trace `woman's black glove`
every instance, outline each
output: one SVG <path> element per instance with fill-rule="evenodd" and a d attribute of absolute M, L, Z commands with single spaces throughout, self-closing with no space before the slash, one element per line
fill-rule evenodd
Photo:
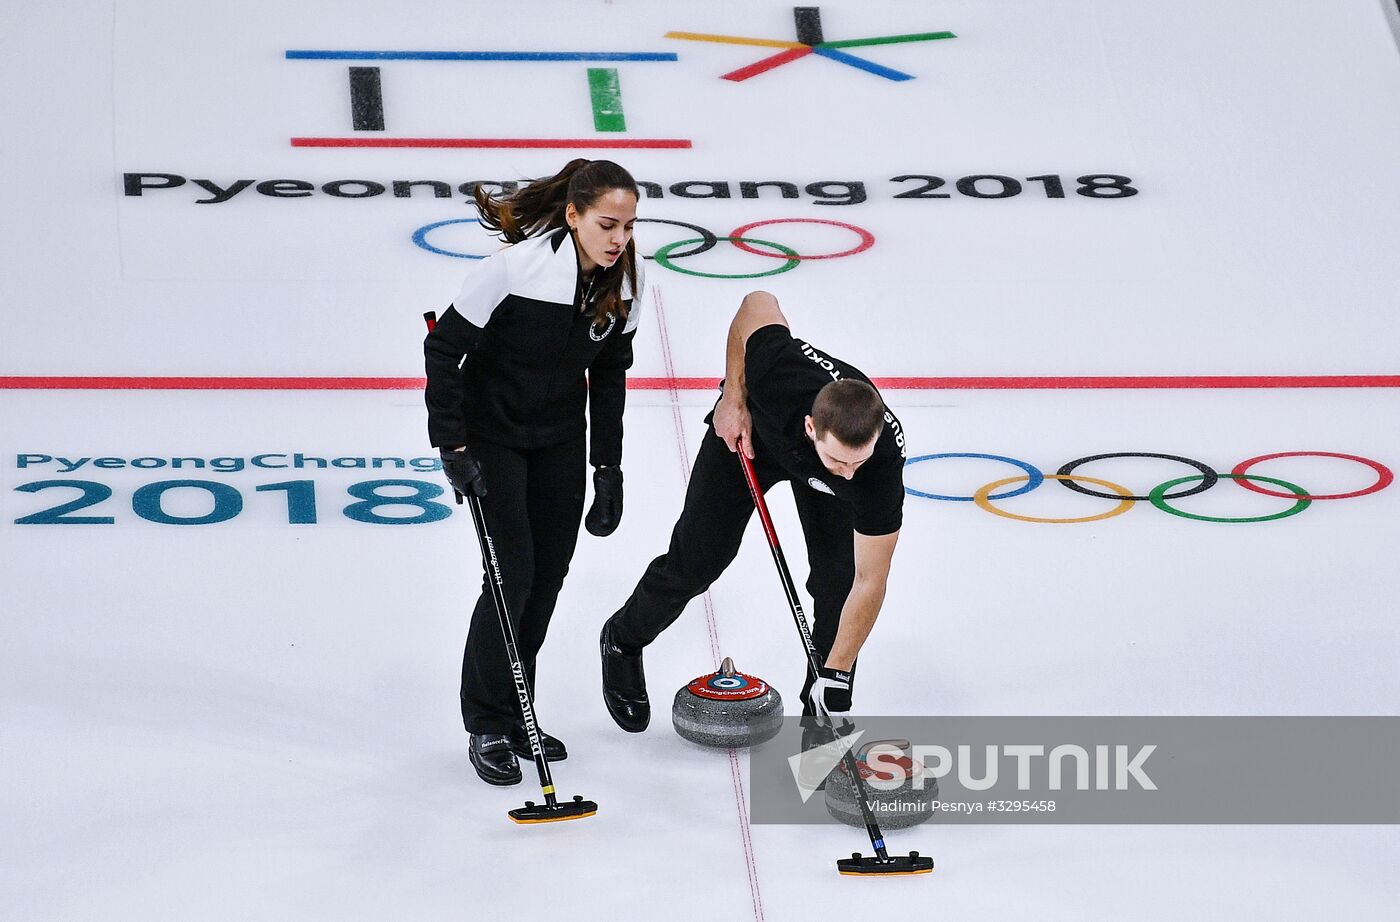
<path fill-rule="evenodd" d="M 443 470 L 450 484 L 458 494 L 465 495 L 474 494 L 479 497 L 486 495 L 486 488 L 481 466 L 469 449 L 456 450 L 440 449 L 440 454 Z"/>
<path fill-rule="evenodd" d="M 619 525 L 623 510 L 623 473 L 620 466 L 613 465 L 595 467 L 594 476 L 594 501 L 585 519 L 585 526 L 590 533 L 596 536 L 605 537 L 613 533 Z"/>

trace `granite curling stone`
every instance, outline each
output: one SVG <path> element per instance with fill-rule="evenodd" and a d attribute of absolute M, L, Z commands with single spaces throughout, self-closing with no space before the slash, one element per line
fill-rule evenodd
<path fill-rule="evenodd" d="M 675 730 L 681 737 L 703 746 L 729 749 L 748 747 L 773 738 L 782 729 L 783 705 L 778 691 L 759 678 L 737 672 L 731 659 L 726 657 L 718 671 L 698 677 L 679 689 L 673 701 L 672 720 Z"/>
<path fill-rule="evenodd" d="M 903 740 L 879 740 L 861 745 L 852 753 L 868 794 L 873 816 L 882 829 L 908 828 L 928 820 L 934 813 L 933 803 L 938 799 L 937 779 L 920 763 L 911 759 L 907 753 L 910 744 Z M 828 813 L 842 823 L 861 828 L 865 825 L 844 760 L 828 774 L 825 789 L 825 802 Z"/>

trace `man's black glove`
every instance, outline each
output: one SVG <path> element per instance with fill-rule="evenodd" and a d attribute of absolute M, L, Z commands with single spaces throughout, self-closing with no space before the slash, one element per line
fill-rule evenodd
<path fill-rule="evenodd" d="M 451 486 L 461 495 L 474 494 L 479 497 L 486 495 L 486 488 L 481 466 L 468 448 L 456 451 L 441 448 L 440 453 L 443 470 Z"/>
<path fill-rule="evenodd" d="M 615 465 L 598 466 L 594 472 L 594 500 L 585 520 L 585 526 L 590 533 L 596 536 L 605 537 L 613 533 L 620 523 L 623 510 L 623 473 L 620 467 Z"/>
<path fill-rule="evenodd" d="M 822 666 L 818 672 L 818 677 L 803 697 L 806 708 L 819 715 L 849 712 L 852 706 L 851 681 L 851 672 Z"/>

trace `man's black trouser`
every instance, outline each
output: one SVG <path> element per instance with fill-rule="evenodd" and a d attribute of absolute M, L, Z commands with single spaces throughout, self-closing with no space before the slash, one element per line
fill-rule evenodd
<path fill-rule="evenodd" d="M 518 649 L 532 693 L 535 681 L 535 663 L 576 545 L 585 496 L 586 441 L 583 435 L 566 443 L 537 449 L 515 449 L 473 439 L 468 444 L 481 464 L 487 490 L 481 505 L 502 573 L 503 587 L 516 636 Z M 464 724 L 469 733 L 506 733 L 521 714 L 492 597 L 483 576 L 482 591 L 472 615 L 462 666 L 461 707 Z M 477 556 L 477 541 L 471 540 L 471 555 Z"/>
<path fill-rule="evenodd" d="M 683 510 L 674 528 L 667 552 L 651 562 L 630 598 L 612 618 L 614 642 L 625 649 L 645 647 L 678 618 L 689 601 L 704 592 L 735 558 L 754 506 L 739 459 L 710 426 L 704 436 L 691 473 Z M 851 506 L 835 497 L 815 490 L 802 480 L 792 479 L 792 490 L 807 546 L 809 571 L 806 588 L 814 600 L 812 634 L 820 659 L 824 661 L 834 642 L 842 609 L 854 581 L 854 532 Z M 754 466 L 764 493 L 775 483 L 790 476 L 765 454 L 765 445 L 756 442 Z M 772 617 L 784 617 L 777 609 Z"/>

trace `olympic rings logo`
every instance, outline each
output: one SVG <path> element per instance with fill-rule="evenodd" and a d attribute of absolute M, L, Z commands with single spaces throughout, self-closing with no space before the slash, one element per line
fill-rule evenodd
<path fill-rule="evenodd" d="M 697 236 L 668 243 L 660 247 L 652 254 L 643 256 L 672 271 L 701 278 L 722 279 L 749 279 L 771 276 L 790 271 L 805 261 L 843 258 L 864 252 L 874 246 L 875 238 L 871 232 L 857 225 L 835 220 L 797 217 L 760 220 L 738 226 L 722 237 L 699 225 L 672 219 L 638 218 L 637 223 L 665 224 L 684 229 Z M 746 235 L 753 230 L 777 224 L 807 224 L 832 226 L 849 231 L 855 235 L 855 244 L 843 250 L 817 254 L 801 254 L 787 245 Z M 722 241 L 745 253 L 765 258 L 782 260 L 782 266 L 749 273 L 711 273 L 683 267 L 676 261 L 711 251 Z M 427 236 L 440 228 L 458 224 L 479 224 L 478 218 L 458 218 L 428 224 L 415 231 L 412 238 L 415 245 L 435 254 L 464 259 L 482 259 L 489 255 L 458 252 L 430 243 Z"/>
<path fill-rule="evenodd" d="M 905 466 L 942 459 L 960 458 L 999 461 L 1020 469 L 1025 473 L 989 482 L 968 496 L 938 494 L 906 487 L 907 494 L 933 500 L 974 503 L 985 511 L 1012 520 L 1038 523 L 1067 524 L 1098 521 L 1124 514 L 1138 502 L 1145 501 L 1162 511 L 1185 519 L 1214 523 L 1248 523 L 1272 521 L 1298 514 L 1315 502 L 1367 496 L 1387 488 L 1395 478 L 1391 470 L 1381 462 L 1354 455 L 1321 451 L 1294 451 L 1261 455 L 1241 461 L 1227 474 L 1220 474 L 1203 462 L 1180 456 L 1147 452 L 1113 452 L 1081 457 L 1065 463 L 1055 474 L 1046 474 L 1027 462 L 999 455 L 961 452 L 929 454 L 907 459 Z M 1298 457 L 1336 458 L 1361 464 L 1375 472 L 1377 478 L 1369 486 L 1347 492 L 1313 493 L 1293 483 L 1278 478 L 1249 473 L 1249 469 L 1264 461 Z M 1047 479 L 1057 481 L 1068 489 L 1082 495 L 1117 501 L 1109 511 L 1079 517 L 1049 518 L 1012 513 L 992 503 L 1025 494 L 1038 489 Z M 1293 500 L 1291 507 L 1265 515 L 1225 517 L 1192 513 L 1176 507 L 1171 503 L 1212 489 L 1222 479 L 1228 479 L 1246 490 L 1267 496 Z M 1198 472 L 1166 481 L 1139 495 L 1112 481 L 1073 473 L 1084 464 L 1116 458 L 1149 458 L 1181 463 Z M 999 493 L 992 492 L 1016 484 L 1025 485 Z M 1262 482 L 1284 489 L 1276 490 L 1257 485 Z M 1090 489 L 1083 484 L 1092 484 L 1105 490 Z"/>
<path fill-rule="evenodd" d="M 687 229 L 699 235 L 692 239 L 684 239 L 663 245 L 650 257 L 666 268 L 679 273 L 706 278 L 729 279 L 748 279 L 777 275 L 791 270 L 808 260 L 836 259 L 855 255 L 871 248 L 876 240 L 868 230 L 850 223 L 828 219 L 806 218 L 782 218 L 757 221 L 741 225 L 721 237 L 698 225 L 670 219 L 639 218 L 637 222 L 667 224 Z M 833 226 L 851 231 L 857 238 L 855 245 L 832 253 L 803 255 L 783 244 L 746 236 L 751 230 L 777 224 L 809 224 Z M 719 242 L 726 242 L 746 253 L 768 258 L 783 259 L 783 264 L 775 268 L 751 273 L 728 274 L 703 272 L 676 265 L 675 260 L 695 256 L 713 249 Z M 764 247 L 777 252 L 766 252 L 758 247 Z"/>

